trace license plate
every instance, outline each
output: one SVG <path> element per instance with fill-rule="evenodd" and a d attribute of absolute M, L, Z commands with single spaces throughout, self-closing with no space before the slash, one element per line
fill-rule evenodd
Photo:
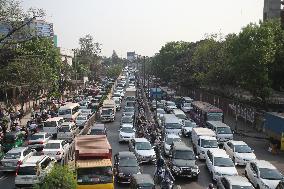
<path fill-rule="evenodd" d="M 5 165 L 10 167 L 14 165 L 11 163 L 6 163 Z"/>

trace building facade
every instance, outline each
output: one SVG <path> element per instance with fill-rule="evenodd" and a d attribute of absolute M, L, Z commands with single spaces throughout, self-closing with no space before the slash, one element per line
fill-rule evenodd
<path fill-rule="evenodd" d="M 136 56 L 135 51 L 133 52 L 127 52 L 127 60 L 132 61 L 134 61 Z"/>
<path fill-rule="evenodd" d="M 263 16 L 263 20 L 271 19 L 276 18 L 280 18 L 281 2 L 281 0 L 264 0 Z"/>

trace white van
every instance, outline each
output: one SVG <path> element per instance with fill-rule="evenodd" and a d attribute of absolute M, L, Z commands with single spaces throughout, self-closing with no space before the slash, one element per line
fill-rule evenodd
<path fill-rule="evenodd" d="M 49 134 L 56 135 L 58 131 L 58 130 L 64 121 L 64 118 L 62 117 L 52 117 L 54 118 L 50 118 L 45 121 L 43 127 L 43 132 L 45 132 Z"/>
<path fill-rule="evenodd" d="M 173 114 L 164 114 L 163 118 L 163 122 L 162 124 L 164 128 L 166 134 L 172 134 L 181 135 L 182 124 L 181 124 L 179 119 Z"/>
<path fill-rule="evenodd" d="M 58 111 L 58 115 L 61 117 L 63 117 L 65 121 L 69 121 L 74 122 L 78 116 L 79 114 L 80 104 L 76 103 L 68 103 L 65 105 L 60 107 Z"/>
<path fill-rule="evenodd" d="M 197 128 L 192 128 L 191 136 L 192 140 L 193 148 L 196 154 L 198 155 L 199 159 L 205 159 L 205 155 L 208 150 L 214 148 L 218 148 L 218 142 L 217 144 L 216 134 L 211 130 L 207 128 L 199 127 L 195 127 Z"/>
<path fill-rule="evenodd" d="M 223 123 L 220 121 L 207 121 L 206 125 L 215 132 L 217 139 L 220 144 L 222 144 L 227 141 L 232 140 L 233 140 L 233 133 L 230 127 L 224 123 Z"/>

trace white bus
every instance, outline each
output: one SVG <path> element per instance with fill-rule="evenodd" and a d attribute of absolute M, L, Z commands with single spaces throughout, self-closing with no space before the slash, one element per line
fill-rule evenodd
<path fill-rule="evenodd" d="M 75 122 L 75 121 L 79 114 L 80 105 L 77 103 L 68 103 L 65 105 L 60 107 L 58 111 L 58 116 L 63 117 L 65 121 L 71 122 Z"/>

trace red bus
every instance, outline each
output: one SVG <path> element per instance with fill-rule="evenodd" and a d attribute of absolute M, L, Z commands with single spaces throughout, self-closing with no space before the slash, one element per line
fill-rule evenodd
<path fill-rule="evenodd" d="M 196 123 L 198 125 L 205 128 L 207 120 L 208 121 L 224 121 L 224 117 L 223 112 L 222 110 L 206 102 L 199 101 L 195 101 L 191 103 L 192 109 L 190 112 L 190 116 Z"/>

